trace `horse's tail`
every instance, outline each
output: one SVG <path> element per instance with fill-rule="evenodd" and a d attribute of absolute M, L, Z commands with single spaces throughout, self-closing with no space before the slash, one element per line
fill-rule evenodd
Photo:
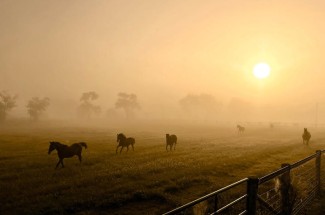
<path fill-rule="evenodd" d="M 133 138 L 132 137 L 130 143 L 131 141 L 131 145 L 134 145 L 135 143 L 135 139 Z"/>
<path fill-rule="evenodd" d="M 87 148 L 87 144 L 84 142 L 80 142 L 79 145 L 83 146 L 86 150 Z"/>

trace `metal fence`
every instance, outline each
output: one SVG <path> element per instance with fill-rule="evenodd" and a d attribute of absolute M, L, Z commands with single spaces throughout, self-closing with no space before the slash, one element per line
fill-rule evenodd
<path fill-rule="evenodd" d="M 283 215 L 302 214 L 307 206 L 320 192 L 320 180 L 321 156 L 325 151 L 317 150 L 316 153 L 293 164 L 282 164 L 281 168 L 269 174 L 259 178 L 249 177 L 238 181 L 175 209 L 163 214 L 164 215 L 199 215 L 232 214 L 267 215 L 274 215 L 279 214 Z"/>

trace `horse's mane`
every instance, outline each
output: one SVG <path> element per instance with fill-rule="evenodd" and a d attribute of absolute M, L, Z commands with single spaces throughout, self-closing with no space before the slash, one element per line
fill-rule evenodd
<path fill-rule="evenodd" d="M 51 141 L 50 144 L 60 145 L 65 146 L 67 146 L 59 142 L 53 141 Z"/>
<path fill-rule="evenodd" d="M 126 136 L 122 133 L 120 133 L 119 132 L 118 137 L 122 138 L 126 138 Z"/>

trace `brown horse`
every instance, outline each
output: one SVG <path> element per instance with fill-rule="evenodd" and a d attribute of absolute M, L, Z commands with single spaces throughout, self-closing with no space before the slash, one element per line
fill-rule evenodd
<path fill-rule="evenodd" d="M 166 134 L 166 151 L 168 151 L 168 146 L 170 147 L 170 151 L 171 151 L 173 146 L 174 146 L 174 150 L 175 150 L 177 141 L 177 136 L 173 134 L 172 135 Z"/>
<path fill-rule="evenodd" d="M 59 159 L 59 161 L 56 166 L 56 168 L 58 167 L 61 162 L 62 168 L 64 167 L 63 160 L 65 158 L 69 158 L 75 156 L 73 155 L 77 155 L 79 159 L 79 160 L 81 164 L 82 159 L 81 155 L 82 149 L 82 147 L 85 147 L 85 149 L 87 148 L 87 144 L 84 142 L 75 143 L 70 146 L 65 145 L 60 143 L 61 142 L 50 142 L 49 151 L 48 149 L 48 154 L 50 154 L 53 150 L 57 150 Z"/>
<path fill-rule="evenodd" d="M 245 131 L 245 127 L 238 125 L 237 124 L 238 133 L 243 133 Z"/>
<path fill-rule="evenodd" d="M 122 147 L 120 151 L 120 155 L 124 147 L 127 147 L 127 152 L 129 149 L 129 145 L 131 145 L 134 152 L 134 149 L 135 139 L 131 137 L 128 138 L 122 133 L 118 134 L 117 135 L 117 142 L 119 143 L 116 149 L 116 153 L 117 155 L 117 151 L 120 146 Z"/>
<path fill-rule="evenodd" d="M 311 139 L 311 135 L 310 132 L 306 129 L 308 128 L 304 128 L 304 132 L 302 136 L 303 141 L 303 145 L 304 144 L 308 145 L 309 143 L 310 137 Z"/>

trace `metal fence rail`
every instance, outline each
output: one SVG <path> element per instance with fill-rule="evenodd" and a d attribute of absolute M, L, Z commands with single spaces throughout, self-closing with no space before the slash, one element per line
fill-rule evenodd
<path fill-rule="evenodd" d="M 180 214 L 180 213 L 184 214 L 186 210 L 202 202 L 207 200 L 212 197 L 214 198 L 214 212 L 213 210 L 211 214 L 219 214 L 235 204 L 241 201 L 247 197 L 247 194 L 244 195 L 240 197 L 229 203 L 221 208 L 218 209 L 218 195 L 237 186 L 242 184 L 248 181 L 249 180 L 248 178 L 244 178 L 244 179 L 238 181 L 220 189 L 209 194 L 193 201 L 179 207 L 175 209 L 163 214 L 163 215 L 167 215 Z"/>
<path fill-rule="evenodd" d="M 207 214 L 211 215 L 222 214 L 236 214 L 263 215 L 286 214 L 300 214 L 306 207 L 320 192 L 320 173 L 321 155 L 325 150 L 317 150 L 315 154 L 309 156 L 292 164 L 282 164 L 281 168 L 271 173 L 259 178 L 245 178 L 220 189 L 200 198 L 179 207 L 162 215 L 189 214 Z M 224 192 L 237 189 L 236 192 L 238 192 L 237 186 L 246 185 L 245 193 L 238 195 L 234 198 L 227 198 L 228 202 L 224 202 L 220 205 L 220 197 Z M 232 209 L 234 206 L 244 203 L 244 207 L 239 207 Z M 204 204 L 204 207 L 197 207 Z"/>

